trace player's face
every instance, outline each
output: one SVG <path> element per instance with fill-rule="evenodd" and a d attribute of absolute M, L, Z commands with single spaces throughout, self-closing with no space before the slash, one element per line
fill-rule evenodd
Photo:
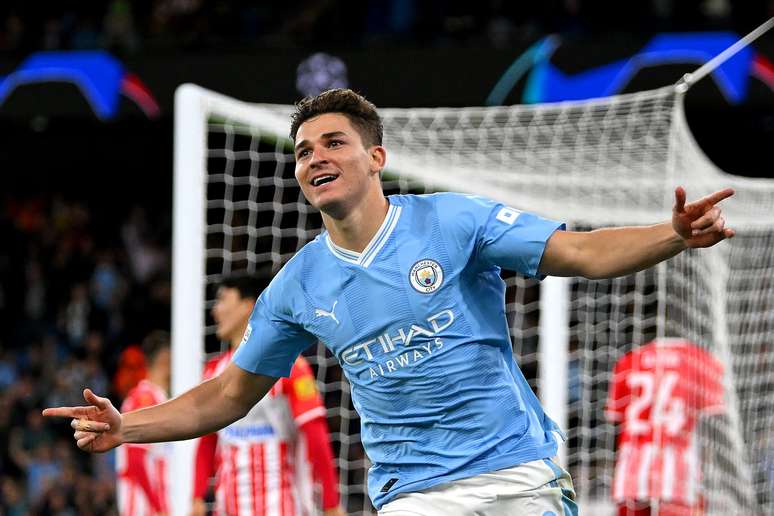
<path fill-rule="evenodd" d="M 369 188 L 381 188 L 379 174 L 384 164 L 384 149 L 380 146 L 364 147 L 361 136 L 346 116 L 338 113 L 327 113 L 308 120 L 302 124 L 297 132 L 295 150 L 296 163 L 295 174 L 303 193 L 311 205 L 331 215 L 346 215 L 347 209 L 357 204 L 366 194 Z"/>
<path fill-rule="evenodd" d="M 244 331 L 254 304 L 254 300 L 240 297 L 240 292 L 237 288 L 220 287 L 217 292 L 215 303 L 211 312 L 216 325 L 216 334 L 219 339 L 226 340 L 231 342 L 240 340 Z"/>

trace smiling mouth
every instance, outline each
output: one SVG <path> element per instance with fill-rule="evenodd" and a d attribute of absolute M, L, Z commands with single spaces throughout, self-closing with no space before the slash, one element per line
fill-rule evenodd
<path fill-rule="evenodd" d="M 338 176 L 332 175 L 325 175 L 314 178 L 311 182 L 312 186 L 317 187 L 331 182 L 337 179 Z"/>

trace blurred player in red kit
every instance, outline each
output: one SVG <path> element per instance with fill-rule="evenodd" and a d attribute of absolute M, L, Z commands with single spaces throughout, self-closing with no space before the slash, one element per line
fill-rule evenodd
<path fill-rule="evenodd" d="M 296 361 L 288 378 L 280 379 L 266 396 L 242 419 L 215 433 L 204 436 L 198 440 L 195 463 L 194 498 L 192 514 L 196 516 L 205 514 L 205 499 L 211 477 L 215 477 L 215 514 L 298 516 L 318 514 L 321 506 L 326 516 L 344 515 L 339 503 L 338 483 L 326 421 L 326 412 L 317 389 L 311 367 L 301 355 Z M 207 362 L 204 373 L 204 380 L 217 376 L 229 363 L 245 332 L 257 297 L 270 281 L 268 276 L 233 275 L 221 281 L 212 311 L 217 327 L 217 337 L 230 343 L 230 350 Z M 321 487 L 322 502 L 315 501 L 315 483 Z"/>
<path fill-rule="evenodd" d="M 724 409 L 723 368 L 721 363 L 707 351 L 687 340 L 668 338 L 653 341 L 625 354 L 615 365 L 606 411 L 608 418 L 621 424 L 617 447 L 613 497 L 619 506 L 619 516 L 697 516 L 704 513 L 704 502 L 700 491 L 701 479 L 700 449 L 697 442 L 695 427 L 700 416 L 722 413 Z"/>
<path fill-rule="evenodd" d="M 117 490 L 119 514 L 124 516 L 165 515 L 169 513 L 168 485 L 166 476 L 171 450 L 169 443 L 157 443 L 153 444 L 124 444 L 117 449 Z M 121 413 L 159 404 L 167 400 L 170 383 L 170 374 L 171 360 L 169 335 L 162 331 L 153 331 L 143 340 L 142 347 L 147 362 L 147 376 L 129 391 L 121 407 Z"/>

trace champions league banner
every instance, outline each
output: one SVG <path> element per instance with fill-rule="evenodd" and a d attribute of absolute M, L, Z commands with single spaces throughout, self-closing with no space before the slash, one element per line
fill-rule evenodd
<path fill-rule="evenodd" d="M 132 142 L 140 151 L 113 151 L 133 159 L 154 159 L 161 163 L 171 163 L 171 131 L 174 91 L 182 83 L 189 82 L 249 102 L 288 104 L 328 88 L 348 87 L 366 95 L 379 107 L 434 107 L 491 106 L 583 99 L 650 89 L 673 84 L 721 51 L 738 35 L 726 32 L 653 35 L 640 40 L 566 41 L 555 35 L 511 49 L 462 48 L 386 49 L 339 51 L 333 49 L 262 51 L 228 54 L 145 55 L 123 60 L 106 52 L 35 52 L 14 61 L 0 62 L 0 129 L 6 136 L 6 148 L 19 151 L 8 154 L 7 167 L 27 167 L 26 157 L 39 154 L 34 135 L 46 135 L 51 163 L 44 167 L 45 183 L 75 189 L 73 178 L 92 170 L 93 153 L 82 153 L 84 163 L 74 167 L 78 174 L 61 174 L 62 165 L 55 158 L 82 144 L 78 135 L 90 134 L 95 148 L 113 149 L 120 142 Z M 774 38 L 764 38 L 740 53 L 692 88 L 686 98 L 688 122 L 700 146 L 719 167 L 737 175 L 771 177 L 769 150 L 774 131 Z M 152 176 L 158 171 L 142 163 L 133 163 L 131 177 Z M 11 174 L 6 183 L 27 185 L 40 175 Z M 100 184 L 90 171 L 86 187 Z M 131 165 L 129 158 L 108 167 Z"/>
<path fill-rule="evenodd" d="M 330 88 L 349 87 L 366 94 L 379 106 L 403 107 L 474 106 L 546 102 L 599 97 L 675 84 L 685 72 L 693 71 L 739 38 L 732 32 L 659 33 L 639 41 L 564 41 L 558 36 L 549 36 L 519 48 L 497 50 L 481 48 L 379 49 L 354 51 L 290 50 L 230 54 L 144 56 L 122 61 L 104 52 L 36 52 L 17 62 L 0 63 L 0 116 L 90 114 L 104 120 L 135 114 L 152 117 L 171 113 L 174 89 L 186 81 L 247 101 L 288 104 Z M 769 38 L 747 48 L 723 65 L 691 94 L 691 102 L 699 106 L 737 105 L 758 108 L 774 107 L 774 43 Z M 81 101 L 71 99 L 81 94 Z"/>

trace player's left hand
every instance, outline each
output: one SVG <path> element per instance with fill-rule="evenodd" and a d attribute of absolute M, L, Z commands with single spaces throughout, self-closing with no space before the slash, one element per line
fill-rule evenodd
<path fill-rule="evenodd" d="M 723 189 L 691 203 L 686 203 L 686 191 L 681 187 L 676 187 L 675 192 L 675 202 L 673 210 L 672 223 L 674 230 L 683 240 L 686 247 L 693 248 L 709 247 L 727 238 L 732 238 L 736 234 L 733 229 L 725 227 L 725 221 L 720 208 L 715 205 L 734 194 L 734 190 L 730 188 Z"/>
<path fill-rule="evenodd" d="M 342 506 L 336 506 L 338 507 L 328 509 L 324 511 L 324 516 L 346 516 L 345 513 L 341 507 Z"/>

